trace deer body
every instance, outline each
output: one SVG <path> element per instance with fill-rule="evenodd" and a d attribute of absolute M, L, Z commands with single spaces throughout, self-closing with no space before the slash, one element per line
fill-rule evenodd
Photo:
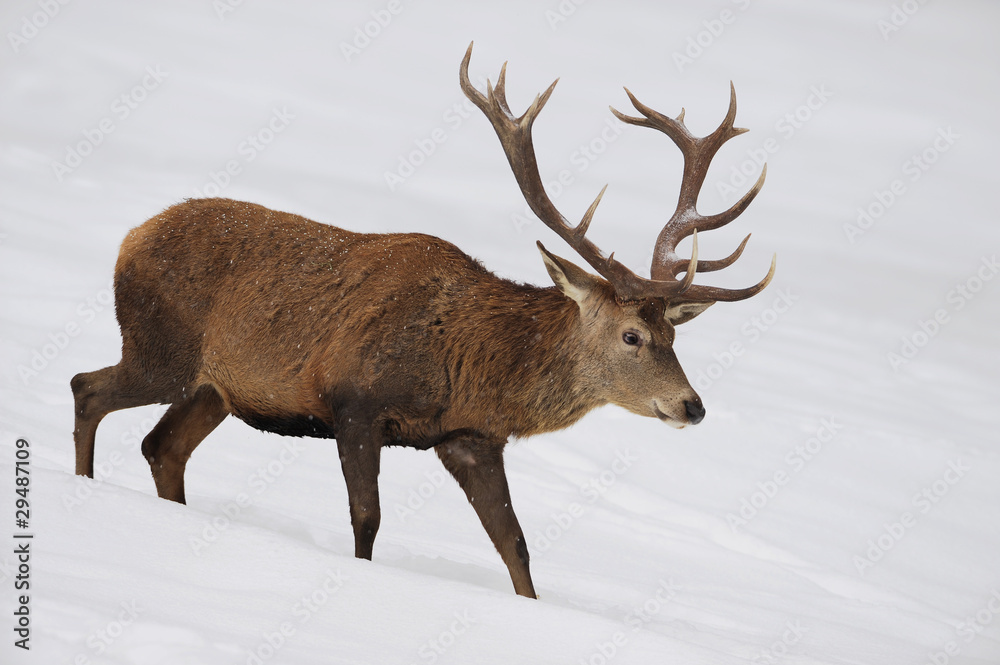
<path fill-rule="evenodd" d="M 74 376 L 76 473 L 93 477 L 95 434 L 102 417 L 115 410 L 155 403 L 171 405 L 141 445 L 160 497 L 184 503 L 184 467 L 198 444 L 231 413 L 261 431 L 335 439 L 347 487 L 357 557 L 370 558 L 380 519 L 378 484 L 380 450 L 387 445 L 432 449 L 461 486 L 506 565 L 517 593 L 534 598 L 525 541 L 512 506 L 501 455 L 508 439 L 566 428 L 595 407 L 610 403 L 678 427 L 699 423 L 705 412 L 673 353 L 674 326 L 688 321 L 716 301 L 745 299 L 765 288 L 775 270 L 755 286 L 735 291 L 691 284 L 695 273 L 721 269 L 737 259 L 747 240 L 728 259 L 698 261 L 696 229 L 709 230 L 732 221 L 756 195 L 764 178 L 728 212 L 703 217 L 693 209 L 710 160 L 722 143 L 743 131 L 734 128 L 735 95 L 724 123 L 708 137 L 694 138 L 679 119 L 666 118 L 630 98 L 645 118 L 618 117 L 666 132 L 685 152 L 685 172 L 677 210 L 657 239 L 650 279 L 642 279 L 584 238 L 600 196 L 575 228 L 562 217 L 543 191 L 531 143 L 530 126 L 553 90 L 551 86 L 519 119 L 511 114 L 504 95 L 504 72 L 485 96 L 468 83 L 469 47 L 460 72 L 462 89 L 493 123 L 522 192 L 534 212 L 602 275 L 596 276 L 538 246 L 554 287 L 543 288 L 500 279 L 449 242 L 425 234 L 359 234 L 252 204 L 223 199 L 190 200 L 166 210 L 130 232 L 122 245 L 115 271 L 116 312 L 122 334 L 122 361 L 117 365 Z M 677 241 L 695 234 L 691 259 L 676 256 Z"/>
<path fill-rule="evenodd" d="M 132 231 L 124 242 L 116 269 L 116 299 L 129 357 L 158 358 L 158 349 L 171 350 L 156 366 L 144 361 L 143 383 L 159 384 L 165 398 L 178 385 L 186 394 L 211 385 L 231 413 L 255 427 L 282 434 L 336 437 L 346 420 L 371 421 L 386 432 L 386 443 L 430 449 L 454 431 L 467 430 L 494 441 L 564 428 L 603 401 L 577 377 L 579 308 L 554 288 L 539 288 L 498 278 L 449 242 L 422 234 L 358 234 L 251 204 L 222 199 L 191 200 L 171 208 Z"/>

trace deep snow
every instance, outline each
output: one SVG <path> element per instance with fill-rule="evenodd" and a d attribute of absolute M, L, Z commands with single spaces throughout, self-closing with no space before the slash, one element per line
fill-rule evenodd
<path fill-rule="evenodd" d="M 1 663 L 469 663 L 771 663 L 995 665 L 1000 662 L 1000 446 L 997 437 L 1000 365 L 996 154 L 1000 7 L 993 3 L 722 1 L 708 4 L 597 2 L 496 3 L 181 1 L 156 6 L 111 0 L 76 3 L 12 0 L 0 6 L 0 268 L 4 306 L 0 310 L 0 632 Z M 531 222 L 488 122 L 462 102 L 457 64 L 473 38 L 472 77 L 493 79 L 507 58 L 509 102 L 519 110 L 556 77 L 562 78 L 534 130 L 546 180 L 572 180 L 549 190 L 568 217 L 577 219 L 603 184 L 611 183 L 589 235 L 634 268 L 646 265 L 654 236 L 675 200 L 681 165 L 677 148 L 648 130 L 615 125 L 606 105 L 629 111 L 624 84 L 644 102 L 672 116 L 684 106 L 693 131 L 707 134 L 724 115 L 731 79 L 739 98 L 738 126 L 751 128 L 719 154 L 700 200 L 703 211 L 719 210 L 746 191 L 767 152 L 768 180 L 759 198 L 731 228 L 701 235 L 703 256 L 725 256 L 747 231 L 754 234 L 744 259 L 708 283 L 743 286 L 759 278 L 776 251 L 779 272 L 769 289 L 751 301 L 717 306 L 678 330 L 677 353 L 709 409 L 703 424 L 680 432 L 610 407 L 593 413 L 572 429 L 511 444 L 506 455 L 512 495 L 531 550 L 538 602 L 514 597 L 507 573 L 464 497 L 430 453 L 386 449 L 380 481 L 383 519 L 373 562 L 355 560 L 343 481 L 333 443 L 265 435 L 229 418 L 197 451 L 187 469 L 188 506 L 159 501 L 138 446 L 163 406 L 112 413 L 98 431 L 99 483 L 86 483 L 73 472 L 71 375 L 118 362 L 120 341 L 108 290 L 118 245 L 128 229 L 182 198 L 219 192 L 361 231 L 425 231 L 451 240 L 502 275 L 547 284 L 534 242 L 568 253 L 542 224 Z M 15 649 L 15 445 L 19 436 L 31 442 L 31 652 Z"/>

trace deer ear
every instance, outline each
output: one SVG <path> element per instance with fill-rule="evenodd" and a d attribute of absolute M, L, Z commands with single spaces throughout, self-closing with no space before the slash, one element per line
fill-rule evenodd
<path fill-rule="evenodd" d="M 586 299 L 600 282 L 600 278 L 592 275 L 571 262 L 555 255 L 546 250 L 541 242 L 536 242 L 550 277 L 563 294 L 577 302 L 582 308 Z"/>
<path fill-rule="evenodd" d="M 664 316 L 670 323 L 676 326 L 686 322 L 696 317 L 709 307 L 714 304 L 714 301 L 706 302 L 693 302 L 677 304 L 668 304 Z"/>

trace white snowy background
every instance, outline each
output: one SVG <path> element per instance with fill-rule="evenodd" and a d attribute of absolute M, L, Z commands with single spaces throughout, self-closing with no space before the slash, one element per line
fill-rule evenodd
<path fill-rule="evenodd" d="M 998 252 L 1000 7 L 994 2 L 719 0 L 707 3 L 578 1 L 496 2 L 185 0 L 157 4 L 110 0 L 5 0 L 0 8 L 0 567 L 0 662 L 44 664 L 576 663 L 988 665 L 1000 664 L 1000 374 Z M 608 105 L 630 112 L 622 85 L 665 114 L 687 109 L 687 123 L 699 135 L 713 130 L 725 113 L 731 79 L 739 95 L 738 125 L 752 130 L 728 144 L 714 164 L 699 204 L 708 213 L 729 205 L 755 180 L 765 152 L 769 177 L 758 199 L 735 224 L 701 237 L 703 256 L 724 256 L 751 230 L 750 247 L 737 265 L 702 281 L 740 287 L 759 279 L 776 251 L 778 274 L 762 296 L 717 306 L 679 330 L 676 352 L 709 411 L 703 424 L 680 432 L 611 407 L 594 412 L 570 430 L 512 443 L 505 453 L 513 499 L 530 547 L 538 601 L 515 597 L 506 571 L 462 493 L 430 453 L 387 448 L 380 479 L 383 519 L 372 562 L 354 560 L 345 488 L 333 442 L 264 435 L 230 418 L 199 447 L 187 467 L 187 507 L 158 499 L 138 444 L 165 407 L 150 406 L 109 415 L 97 433 L 98 482 L 73 476 L 71 376 L 118 362 L 120 343 L 109 286 L 119 243 L 129 229 L 184 197 L 221 193 L 361 231 L 423 231 L 451 240 L 503 276 L 546 285 L 534 240 L 569 254 L 548 228 L 530 220 L 490 124 L 463 101 L 457 78 L 459 61 L 473 38 L 472 78 L 493 78 L 506 59 L 511 107 L 522 109 L 557 76 L 562 80 L 534 128 L 541 169 L 561 210 L 577 219 L 603 184 L 611 183 L 590 233 L 598 244 L 637 269 L 646 268 L 653 239 L 675 202 L 681 162 L 677 148 L 654 131 L 612 124 Z M 31 442 L 31 651 L 15 649 L 15 440 Z"/>

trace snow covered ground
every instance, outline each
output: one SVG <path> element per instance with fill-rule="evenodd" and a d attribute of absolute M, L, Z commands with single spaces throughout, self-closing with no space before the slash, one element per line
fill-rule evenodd
<path fill-rule="evenodd" d="M 725 0 L 703 3 L 578 1 L 489 3 L 371 0 L 355 3 L 180 0 L 173 2 L 6 0 L 0 8 L 0 290 L 0 662 L 41 664 L 446 663 L 771 663 L 985 665 L 1000 663 L 1000 345 L 998 72 L 1000 6 L 993 2 Z M 602 185 L 611 184 L 589 235 L 634 268 L 647 265 L 653 239 L 675 200 L 681 165 L 677 148 L 651 131 L 614 124 L 606 105 L 628 111 L 625 84 L 643 101 L 706 134 L 723 118 L 732 79 L 740 104 L 736 125 L 751 128 L 720 153 L 700 202 L 703 211 L 719 210 L 744 192 L 767 156 L 768 180 L 759 198 L 732 228 L 703 234 L 702 254 L 724 256 L 747 231 L 755 234 L 743 259 L 713 282 L 740 287 L 759 278 L 776 250 L 779 272 L 769 289 L 751 301 L 719 305 L 679 330 L 678 356 L 709 410 L 703 424 L 680 432 L 610 407 L 593 413 L 571 430 L 512 443 L 506 456 L 514 502 L 531 550 L 538 602 L 514 596 L 506 570 L 464 497 L 432 454 L 389 448 L 382 457 L 382 525 L 372 562 L 355 560 L 344 485 L 332 442 L 262 434 L 230 418 L 197 451 L 187 469 L 188 506 L 159 501 L 138 445 L 164 407 L 147 407 L 109 415 L 98 432 L 98 483 L 73 476 L 71 375 L 118 362 L 120 342 L 108 288 L 118 247 L 127 230 L 185 196 L 223 194 L 366 232 L 418 230 L 450 239 L 503 276 L 547 284 L 534 241 L 568 252 L 547 228 L 530 219 L 489 124 L 465 103 L 457 83 L 458 63 L 473 38 L 472 78 L 494 77 L 506 58 L 511 106 L 522 108 L 556 76 L 562 79 L 535 128 L 539 160 L 553 196 L 571 219 L 579 216 Z M 16 535 L 30 532 L 30 652 L 14 647 L 18 607 Z M 15 527 L 17 439 L 30 441 L 30 527 Z"/>

